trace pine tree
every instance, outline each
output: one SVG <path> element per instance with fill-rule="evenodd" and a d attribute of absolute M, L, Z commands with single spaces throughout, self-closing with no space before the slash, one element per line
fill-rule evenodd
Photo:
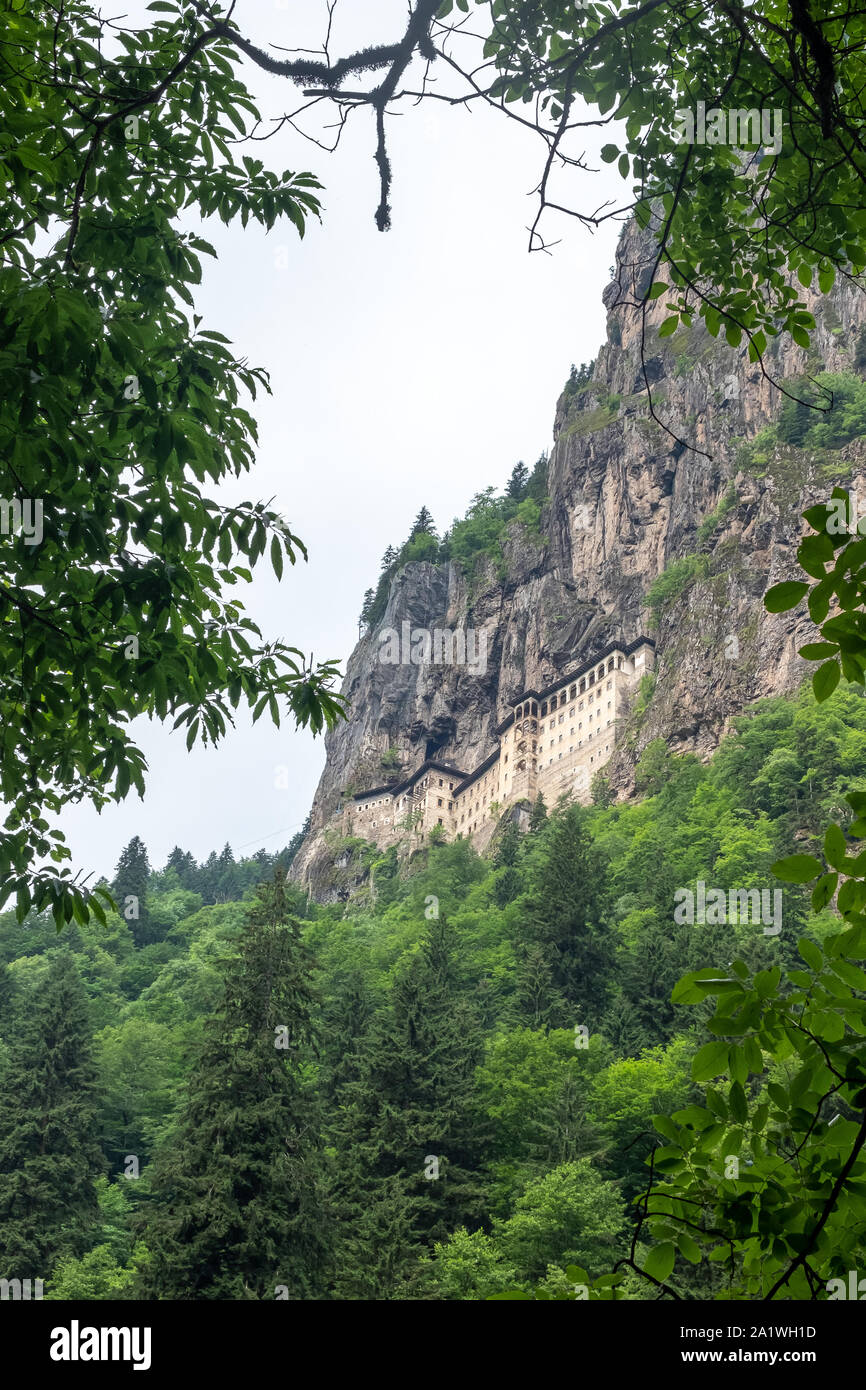
<path fill-rule="evenodd" d="M 112 891 L 122 916 L 129 922 L 134 941 L 139 946 L 146 944 L 151 940 L 150 923 L 147 908 L 147 893 L 150 870 L 146 848 L 141 838 L 135 835 L 122 852 L 117 865 Z"/>
<path fill-rule="evenodd" d="M 529 469 L 523 461 L 519 461 L 512 470 L 506 489 L 506 496 L 518 502 L 524 500 L 529 479 Z"/>
<path fill-rule="evenodd" d="M 198 870 L 195 860 L 191 853 L 182 851 L 179 846 L 175 846 L 169 855 L 166 865 L 166 870 L 174 869 L 177 874 L 181 887 L 188 891 L 196 891 L 196 878 Z"/>
<path fill-rule="evenodd" d="M 413 524 L 409 538 L 410 541 L 420 534 L 426 534 L 435 535 L 435 524 L 432 515 L 425 506 L 422 506 Z"/>
<path fill-rule="evenodd" d="M 604 922 L 605 894 L 605 872 L 587 829 L 585 809 L 572 805 L 552 820 L 534 876 L 528 914 L 527 939 L 541 947 L 550 966 L 553 988 L 567 1000 L 568 1012 L 556 1021 L 562 1026 L 599 1024 L 607 999 L 607 987 L 613 964 L 611 934 Z"/>
<path fill-rule="evenodd" d="M 497 872 L 493 888 L 494 898 L 498 906 L 503 907 L 516 898 L 522 889 L 523 885 L 521 873 L 517 867 L 520 851 L 520 833 L 514 820 L 509 818 L 502 832 L 494 853 L 493 862 Z"/>
<path fill-rule="evenodd" d="M 540 506 L 545 502 L 547 495 L 547 489 L 549 462 L 547 452 L 543 451 L 533 468 L 526 490 L 526 495 L 533 500 Z"/>
<path fill-rule="evenodd" d="M 389 545 L 386 550 L 382 558 L 381 565 L 382 573 L 388 570 L 395 564 L 399 557 L 398 552 L 393 546 Z"/>
<path fill-rule="evenodd" d="M 212 851 L 205 862 L 200 866 L 198 880 L 198 890 L 202 895 L 205 904 L 213 904 L 217 901 L 219 890 L 219 875 L 220 869 L 218 856 L 215 851 Z"/>
<path fill-rule="evenodd" d="M 547 951 L 539 943 L 523 940 L 515 943 L 517 997 L 522 1019 L 533 1029 L 549 1028 L 566 1019 L 568 1011 L 566 999 L 555 984 L 552 964 Z"/>
<path fill-rule="evenodd" d="M 374 589 L 369 588 L 365 593 L 358 624 L 369 627 L 371 623 L 371 616 L 376 597 Z"/>
<path fill-rule="evenodd" d="M 287 914 L 284 875 L 278 870 L 272 882 L 259 888 L 236 958 L 228 967 L 224 1001 L 216 1018 L 209 1023 L 205 1042 L 191 1078 L 186 1102 L 176 1133 L 154 1163 L 152 1214 L 146 1222 L 151 1261 L 143 1278 L 144 1296 L 171 1299 L 272 1299 L 278 1286 L 286 1286 L 291 1299 L 315 1298 L 322 1292 L 329 1267 L 329 1228 L 323 1205 L 324 1160 L 316 1102 L 306 1072 L 314 1046 L 312 960 L 301 938 L 299 923 Z"/>
<path fill-rule="evenodd" d="M 30 1008 L 21 1011 L 0 1096 L 0 1278 L 47 1278 L 59 1257 L 81 1255 L 98 1214 L 95 1180 L 105 1164 L 96 1141 L 97 1081 L 91 1054 L 91 1038 L 86 995 L 71 952 L 63 950 L 52 958 L 46 978 Z"/>
<path fill-rule="evenodd" d="M 412 1297 L 418 1257 L 461 1225 L 477 1226 L 483 1213 L 483 1195 L 475 1174 L 480 1143 L 479 1122 L 473 1103 L 474 1072 L 479 1058 L 477 1021 L 457 991 L 447 924 L 443 918 L 430 922 L 428 936 L 412 962 L 395 983 L 389 1006 L 375 1019 L 359 1070 L 359 1079 L 344 1086 L 341 1113 L 336 1127 L 337 1171 L 335 1197 L 343 1246 L 337 1292 L 347 1298 L 372 1299 Z"/>
<path fill-rule="evenodd" d="M 543 795 L 539 792 L 534 803 L 530 814 L 529 827 L 529 832 L 535 832 L 544 826 L 547 821 L 547 810 Z"/>
<path fill-rule="evenodd" d="M 230 844 L 226 842 L 219 857 L 217 865 L 217 900 L 223 902 L 236 900 L 240 893 L 240 886 L 238 870 Z"/>

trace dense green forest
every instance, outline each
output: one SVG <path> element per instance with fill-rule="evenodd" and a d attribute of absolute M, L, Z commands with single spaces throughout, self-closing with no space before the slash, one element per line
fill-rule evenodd
<path fill-rule="evenodd" d="M 431 844 L 398 873 L 395 854 L 353 847 L 370 865 L 365 890 L 347 903 L 315 905 L 283 873 L 289 854 L 235 860 L 228 848 L 201 867 L 179 848 L 162 871 L 150 871 L 140 840 L 126 848 L 112 888 L 136 903 L 137 916 L 73 924 L 58 935 L 49 914 L 0 917 L 0 1266 L 18 1276 L 45 1278 L 47 1298 L 480 1299 L 500 1294 L 574 1298 L 575 1268 L 595 1282 L 630 1254 L 651 1270 L 653 1237 L 635 1226 L 635 1201 L 647 1188 L 648 1154 L 663 1141 L 652 1116 L 686 1117 L 707 1103 L 759 1112 L 790 1074 L 791 1061 L 759 1056 L 751 1081 L 696 1082 L 692 1062 L 711 1037 L 706 1002 L 675 1004 L 670 997 L 683 973 L 741 960 L 757 980 L 797 969 L 841 924 L 832 905 L 814 913 L 806 888 L 772 878 L 772 862 L 818 843 L 825 823 L 843 814 L 843 795 L 866 789 L 866 698 L 846 687 L 819 706 L 807 688 L 798 698 L 765 700 L 746 711 L 708 764 L 650 743 L 639 766 L 643 799 L 615 805 L 599 782 L 594 806 L 535 806 L 527 834 L 504 820 L 488 860 L 464 841 Z M 702 883 L 709 887 L 782 891 L 781 932 L 755 922 L 675 924 L 676 896 Z M 711 1298 L 744 1275 L 683 1241 L 671 1256 L 655 1241 L 661 1278 L 687 1298 Z M 839 1214 L 849 1233 L 848 1259 L 866 1256 L 863 1202 L 853 1191 Z M 629 1266 L 616 1295 L 639 1300 L 656 1294 Z M 836 1090 L 829 1109 L 845 1130 L 850 1112 Z"/>

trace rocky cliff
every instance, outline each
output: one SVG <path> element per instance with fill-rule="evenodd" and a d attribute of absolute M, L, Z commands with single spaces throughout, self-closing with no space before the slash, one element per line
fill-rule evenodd
<path fill-rule="evenodd" d="M 492 731 L 525 688 L 541 689 L 617 640 L 630 641 L 649 629 L 657 643 L 657 672 L 653 694 L 627 728 L 607 772 L 618 796 L 632 793 L 635 762 L 648 742 L 661 735 L 674 750 L 710 755 L 732 716 L 757 697 L 792 691 L 807 671 L 796 652 L 810 626 L 804 611 L 770 617 L 761 606 L 766 587 L 794 573 L 802 510 L 840 481 L 863 495 L 866 452 L 862 438 L 822 449 L 780 442 L 777 424 L 784 399 L 771 378 L 798 394 L 804 376 L 862 370 L 866 316 L 862 295 L 850 284 L 810 303 L 818 324 L 808 351 L 787 342 L 773 344 L 763 367 L 708 333 L 701 322 L 661 339 L 657 328 L 668 314 L 663 297 L 647 308 L 645 326 L 635 302 L 650 276 L 651 243 L 632 226 L 619 239 L 615 279 L 604 291 L 608 330 L 590 381 L 564 393 L 558 403 L 548 485 L 538 536 L 512 521 L 502 542 L 504 563 L 483 560 L 470 577 L 455 564 L 410 563 L 394 578 L 384 618 L 361 640 L 349 659 L 344 687 L 352 717 L 327 737 L 327 762 L 312 806 L 311 829 L 292 870 L 319 897 L 335 893 L 334 859 L 342 852 L 327 824 L 346 795 L 410 774 L 431 756 L 470 772 L 496 747 Z M 487 633 L 487 671 L 444 665 L 384 664 L 379 658 L 382 629 L 399 629 L 406 620 L 415 628 L 476 629 Z"/>

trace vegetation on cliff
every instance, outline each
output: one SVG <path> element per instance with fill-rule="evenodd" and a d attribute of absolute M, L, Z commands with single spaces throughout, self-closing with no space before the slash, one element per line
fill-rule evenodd
<path fill-rule="evenodd" d="M 249 884 L 242 899 L 206 905 L 179 877 L 195 863 L 181 851 L 147 881 L 148 941 L 126 920 L 75 926 L 59 945 L 50 920 L 0 918 L 0 1031 L 4 1085 L 27 1063 L 21 1021 L 60 1007 L 42 983 L 58 961 L 81 982 L 90 1021 L 74 1001 L 76 1046 L 93 1053 L 94 1069 L 75 1073 L 69 1115 L 93 1107 L 99 1152 L 83 1147 L 72 1155 L 74 1188 L 90 1195 L 70 1221 L 44 1230 L 40 1258 L 50 1294 L 102 1298 L 149 1293 L 169 1297 L 273 1297 L 280 1284 L 307 1298 L 481 1298 L 516 1290 L 551 1297 L 575 1296 L 564 1270 L 573 1264 L 594 1281 L 629 1253 L 636 1197 L 647 1185 L 646 1159 L 659 1137 L 651 1119 L 707 1104 L 760 1112 L 791 1065 L 770 1060 L 733 1099 L 734 1081 L 694 1080 L 692 1062 L 711 1041 L 708 1006 L 671 1001 L 682 973 L 737 958 L 753 972 L 795 971 L 840 928 L 830 901 L 814 912 L 805 888 L 786 887 L 779 935 L 751 923 L 673 924 L 676 890 L 769 888 L 773 862 L 814 846 L 853 788 L 865 793 L 866 700 L 847 687 L 819 707 L 806 689 L 794 700 L 765 700 L 744 714 L 709 764 L 650 745 L 639 771 L 646 794 L 634 804 L 611 805 L 599 786 L 597 806 L 539 809 L 526 836 L 508 827 L 487 862 L 464 841 L 431 846 L 402 878 L 387 855 L 373 857 L 373 898 L 321 907 L 287 883 L 262 900 Z M 312 1115 L 322 1143 L 292 1148 L 320 1222 L 312 1234 L 302 1207 L 286 1203 L 276 1171 L 284 1130 L 253 1123 L 241 1091 L 231 1106 L 231 1187 L 214 1167 L 213 1216 L 226 1234 L 224 1272 L 211 1283 L 186 1248 L 175 1216 L 218 1114 L 230 1102 L 219 1033 L 229 1026 L 247 1039 L 261 1114 Z M 685 1297 L 708 1297 L 724 1286 L 732 1271 L 678 1246 L 668 1281 Z M 14 1096 L 0 1118 L 0 1148 L 28 1185 L 37 1176 Z M 255 923 L 285 956 L 299 993 L 269 1005 L 255 981 L 272 975 Z M 31 1068 L 27 1107 L 37 1116 L 51 1105 L 50 1077 Z M 26 1257 L 26 1230 L 7 1226 L 7 1262 Z M 847 1134 L 847 1105 L 837 1097 L 821 1122 L 840 1114 L 834 1133 Z M 648 1288 L 631 1270 L 618 1292 L 639 1299 Z M 638 1264 L 666 1240 L 642 1231 Z M 255 1197 L 242 1186 L 258 1170 L 270 1175 Z M 856 1203 L 841 1214 L 855 1233 L 864 1230 Z M 277 1067 L 264 1074 L 253 1059 L 257 1048 Z M 309 1118 L 291 1120 L 309 1137 Z"/>

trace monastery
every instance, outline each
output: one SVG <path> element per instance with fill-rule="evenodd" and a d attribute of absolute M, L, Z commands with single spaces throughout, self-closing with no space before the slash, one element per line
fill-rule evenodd
<path fill-rule="evenodd" d="M 494 729 L 499 746 L 470 773 L 434 759 L 426 761 L 409 777 L 396 785 L 378 787 L 356 795 L 337 814 L 343 835 L 366 839 L 384 848 L 410 837 L 422 843 L 435 826 L 441 826 L 446 839 L 467 837 L 483 849 L 505 809 L 518 802 L 534 802 L 540 793 L 549 807 L 567 792 L 586 804 L 593 776 L 607 764 L 615 745 L 617 726 L 641 677 L 654 667 L 654 643 L 644 636 L 629 645 L 615 645 L 543 691 L 525 691 L 506 718 Z"/>

